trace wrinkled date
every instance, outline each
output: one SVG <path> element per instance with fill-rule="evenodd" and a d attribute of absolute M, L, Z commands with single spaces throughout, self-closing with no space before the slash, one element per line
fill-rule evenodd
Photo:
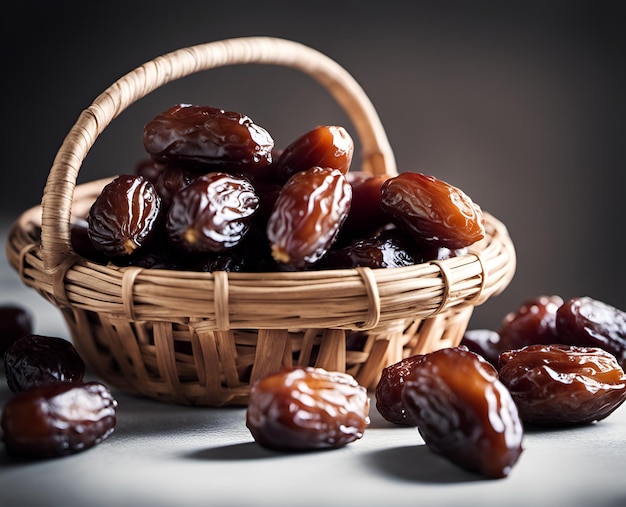
<path fill-rule="evenodd" d="M 557 310 L 556 321 L 557 330 L 570 344 L 582 346 L 599 347 L 611 352 L 616 357 L 622 368 L 626 368 L 626 312 L 591 297 L 584 296 L 570 299 Z"/>
<path fill-rule="evenodd" d="M 407 414 L 416 425 L 427 446 L 435 452 L 440 453 L 455 463 L 470 470 L 477 471 L 490 478 L 501 478 L 508 475 L 522 453 L 523 427 L 517 408 L 508 390 L 498 378 L 496 369 L 478 355 L 463 348 L 458 347 L 439 350 L 426 354 L 422 361 L 415 364 L 410 375 L 406 378 L 402 396 L 402 401 Z"/>
<path fill-rule="evenodd" d="M 19 305 L 9 304 L 0 306 L 0 358 L 4 354 L 7 349 L 17 340 L 22 337 L 33 332 L 34 326 L 34 316 L 28 309 Z"/>
<path fill-rule="evenodd" d="M 62 338 L 31 334 L 23 336 L 14 342 L 5 352 L 4 363 L 7 383 L 12 392 L 19 392 L 32 387 L 41 386 L 62 382 L 82 382 L 85 371 L 85 364 L 73 345 L 68 341 Z"/>
<path fill-rule="evenodd" d="M 251 218 L 259 205 L 259 199 L 252 184 L 244 177 L 221 172 L 213 172 L 199 177 L 174 195 L 167 215 L 166 228 L 170 239 L 177 247 L 187 252 L 209 252 L 220 253 L 239 244 L 249 228 Z"/>
<path fill-rule="evenodd" d="M 541 295 L 526 301 L 514 312 L 510 312 L 504 317 L 501 327 L 498 331 L 501 340 L 498 346 L 501 351 L 517 349 L 534 344 L 543 344 L 562 343 L 556 327 L 556 313 L 563 303 L 562 297 L 554 295 L 550 296 Z"/>
<path fill-rule="evenodd" d="M 88 223 L 88 235 L 95 248 L 107 255 L 112 257 L 130 255 L 148 241 L 153 232 L 157 228 L 161 207 L 161 199 L 152 183 L 138 175 L 120 175 L 105 186 L 90 208 L 87 219 Z"/>
<path fill-rule="evenodd" d="M 539 344 L 504 352 L 500 356 L 500 366 L 499 377 L 509 390 L 517 405 L 523 421 L 539 425 L 560 426 L 589 423 L 603 419 L 615 410 L 626 398 L 626 375 L 613 355 L 600 348 L 571 346 L 558 344 L 544 345 Z"/>
<path fill-rule="evenodd" d="M 388 421 L 400 425 L 415 425 L 408 415 L 404 407 L 402 400 L 402 392 L 407 378 L 413 370 L 414 366 L 423 360 L 424 355 L 418 354 L 403 359 L 398 362 L 384 368 L 375 389 L 375 393 L 376 407 L 381 416 Z"/>
<path fill-rule="evenodd" d="M 382 268 L 391 268 L 407 266 L 419 263 L 420 259 L 415 254 L 415 248 L 398 229 L 392 229 L 370 238 L 355 241 L 349 245 L 328 253 L 316 267 L 322 269 L 348 269 L 357 267 Z"/>
<path fill-rule="evenodd" d="M 37 458 L 48 458 L 76 453 L 90 448 L 106 439 L 114 430 L 116 423 L 116 401 L 107 387 L 96 382 L 86 383 L 61 383 L 29 389 L 13 396 L 4 405 L 1 416 L 2 438 L 9 453 L 18 456 Z"/>
<path fill-rule="evenodd" d="M 465 346 L 471 351 L 480 355 L 485 359 L 493 366 L 498 368 L 499 364 L 499 356 L 502 351 L 500 348 L 500 337 L 497 331 L 489 329 L 467 329 L 463 336 L 460 345 Z"/>
<path fill-rule="evenodd" d="M 405 172 L 386 180 L 381 189 L 381 207 L 395 224 L 411 233 L 417 241 L 453 249 L 464 248 L 485 237 L 484 217 L 481 208 L 476 204 L 461 190 L 435 177 L 419 173 Z"/>
<path fill-rule="evenodd" d="M 319 126 L 304 134 L 288 145 L 277 160 L 275 169 L 279 180 L 283 183 L 296 173 L 302 171 L 307 170 L 315 166 L 326 167 L 340 170 L 344 175 L 348 172 L 353 157 L 354 143 L 347 131 L 342 126 Z"/>
<path fill-rule="evenodd" d="M 307 367 L 283 370 L 260 379 L 252 385 L 246 415 L 246 424 L 257 443 L 265 447 L 280 450 L 305 450 L 331 448 L 338 448 L 361 438 L 369 422 L 369 401 L 367 390 L 348 374 L 328 371 L 318 368 Z"/>
<path fill-rule="evenodd" d="M 277 262 L 295 269 L 302 269 L 319 260 L 328 250 L 336 238 L 341 226 L 345 220 L 350 208 L 352 194 L 351 187 L 343 173 L 336 169 L 315 167 L 296 173 L 281 189 L 267 224 L 267 236 L 271 246 L 272 256 Z"/>
<path fill-rule="evenodd" d="M 245 172 L 264 167 L 271 163 L 274 142 L 269 133 L 245 115 L 212 107 L 181 104 L 177 105 L 158 115 L 144 127 L 144 148 L 157 161 L 176 165 L 180 164 L 214 171 Z"/>

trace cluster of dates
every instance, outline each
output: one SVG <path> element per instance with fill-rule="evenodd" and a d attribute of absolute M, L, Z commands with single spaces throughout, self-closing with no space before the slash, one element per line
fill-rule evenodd
<path fill-rule="evenodd" d="M 92 260 L 152 268 L 206 271 L 287 271 L 348 268 L 363 266 L 374 268 L 404 266 L 455 255 L 485 236 L 483 211 L 464 192 L 432 176 L 413 172 L 392 177 L 367 175 L 350 170 L 355 143 L 343 126 L 319 126 L 295 139 L 283 151 L 276 148 L 269 133 L 243 114 L 210 107 L 181 104 L 162 112 L 145 125 L 143 139 L 148 157 L 138 163 L 133 173 L 120 175 L 104 187 L 90 209 L 87 220 L 72 223 L 73 250 Z"/>
<path fill-rule="evenodd" d="M 108 438 L 115 430 L 117 402 L 108 387 L 98 382 L 84 380 L 85 364 L 71 342 L 62 338 L 33 334 L 34 319 L 30 311 L 18 305 L 0 306 L 0 352 L 4 357 L 3 365 L 8 386 L 13 394 L 3 406 L 0 422 L 2 430 L 2 439 L 8 452 L 12 455 L 29 458 L 47 458 L 73 454 L 91 448 Z"/>
<path fill-rule="evenodd" d="M 396 424 L 416 426 L 427 445 L 462 466 L 494 478 L 506 477 L 522 453 L 523 425 L 568 426 L 587 424 L 606 418 L 626 400 L 626 312 L 590 297 L 576 297 L 565 302 L 558 296 L 541 296 L 525 301 L 517 310 L 506 315 L 499 330 L 467 330 L 459 347 L 411 356 L 385 368 L 375 391 L 377 411 L 387 420 Z"/>

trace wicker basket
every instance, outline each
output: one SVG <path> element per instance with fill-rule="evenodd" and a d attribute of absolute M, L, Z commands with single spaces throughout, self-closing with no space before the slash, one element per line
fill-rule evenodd
<path fill-rule="evenodd" d="M 393 155 L 379 119 L 365 92 L 341 66 L 319 52 L 296 42 L 266 37 L 243 37 L 183 48 L 150 61 L 118 80 L 83 111 L 61 146 L 49 174 L 41 205 L 24 212 L 10 230 L 7 242 L 8 260 L 24 282 L 62 311 L 74 344 L 92 372 L 110 385 L 127 392 L 182 404 L 213 406 L 247 404 L 249 387 L 256 379 L 285 365 L 308 364 L 353 374 L 361 384 L 373 389 L 383 367 L 409 355 L 459 344 L 475 306 L 504 290 L 515 272 L 515 251 L 504 224 L 486 213 L 487 236 L 464 256 L 402 268 L 294 272 L 286 273 L 203 273 L 106 266 L 92 262 L 72 252 L 69 223 L 76 217 L 83 217 L 108 179 L 77 185 L 77 176 L 85 156 L 103 130 L 126 107 L 166 83 L 200 71 L 226 65 L 256 63 L 293 67 L 320 82 L 351 118 L 362 146 L 362 171 L 372 174 L 397 174 Z"/>

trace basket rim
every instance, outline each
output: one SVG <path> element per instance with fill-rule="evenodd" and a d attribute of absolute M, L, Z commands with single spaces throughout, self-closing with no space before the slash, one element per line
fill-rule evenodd
<path fill-rule="evenodd" d="M 202 272 L 102 265 L 71 252 L 59 267 L 52 269 L 45 267 L 36 233 L 41 224 L 42 208 L 39 204 L 22 213 L 10 229 L 6 247 L 7 259 L 25 284 L 34 288 L 58 307 L 74 307 L 113 314 L 127 320 L 172 320 L 216 330 L 239 329 L 313 328 L 370 329 L 392 325 L 407 319 L 426 318 L 462 305 L 478 306 L 504 290 L 514 275 L 516 264 L 515 250 L 506 225 L 485 211 L 486 237 L 469 248 L 468 253 L 451 258 L 403 267 L 374 269 L 366 268 L 285 272 Z M 72 216 L 81 216 L 111 177 L 77 185 Z"/>

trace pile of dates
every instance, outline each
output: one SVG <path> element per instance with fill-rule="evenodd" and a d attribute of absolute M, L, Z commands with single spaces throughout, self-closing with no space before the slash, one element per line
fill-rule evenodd
<path fill-rule="evenodd" d="M 243 114 L 206 106 L 178 104 L 156 116 L 144 126 L 143 143 L 148 156 L 138 162 L 131 174 L 121 174 L 103 188 L 85 219 L 72 222 L 72 246 L 77 253 L 96 262 L 152 268 L 205 271 L 293 271 L 360 267 L 385 268 L 404 266 L 457 255 L 485 235 L 483 211 L 463 191 L 430 175 L 410 171 L 389 178 L 350 171 L 354 150 L 354 141 L 342 126 L 318 126 L 295 139 L 282 150 L 275 147 L 270 133 Z"/>
<path fill-rule="evenodd" d="M 397 425 L 416 426 L 426 445 L 461 466 L 492 478 L 506 477 L 521 455 L 524 425 L 564 427 L 588 424 L 605 419 L 626 400 L 626 312 L 591 297 L 576 297 L 564 302 L 561 297 L 542 295 L 524 302 L 517 310 L 506 315 L 498 331 L 485 329 L 467 330 L 458 347 L 408 357 L 385 368 L 375 389 L 376 407 L 383 418 Z"/>
<path fill-rule="evenodd" d="M 8 387 L 13 394 L 3 406 L 0 421 L 2 439 L 9 454 L 21 458 L 49 458 L 72 454 L 89 449 L 108 438 L 115 430 L 117 402 L 108 388 L 99 382 L 84 380 L 85 364 L 72 344 L 63 338 L 33 334 L 34 320 L 31 312 L 22 306 L 10 304 L 0 307 L 0 345 L 4 358 L 3 365 Z"/>

